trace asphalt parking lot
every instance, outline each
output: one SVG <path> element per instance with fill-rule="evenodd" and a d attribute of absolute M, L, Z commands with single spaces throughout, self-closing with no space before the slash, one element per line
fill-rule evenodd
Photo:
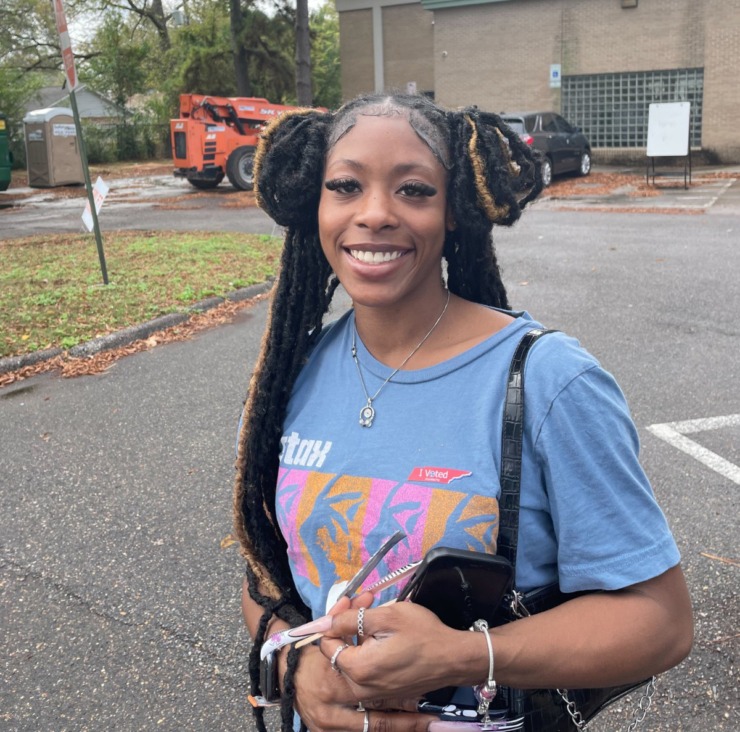
<path fill-rule="evenodd" d="M 190 340 L 161 346 L 119 360 L 104 374 L 67 379 L 49 372 L 0 389 L 0 608 L 4 636 L 0 665 L 0 728 L 9 732 L 198 731 L 254 729 L 245 699 L 247 639 L 239 615 L 240 559 L 229 540 L 234 431 L 269 305 L 265 300 L 243 311 L 233 323 L 202 332 Z M 536 203 L 514 228 L 496 234 L 499 257 L 512 302 L 547 324 L 575 335 L 616 376 L 629 401 L 642 443 L 642 460 L 678 541 L 694 605 L 697 637 L 690 658 L 664 676 L 644 726 L 645 732 L 736 732 L 740 727 L 740 700 L 737 681 L 739 557 L 736 522 L 740 505 L 740 402 L 738 360 L 740 176 L 718 178 L 696 170 L 690 190 L 663 180 L 658 195 L 638 199 L 627 186 L 600 194 L 595 175 L 579 196 L 549 196 Z M 165 175 L 153 179 L 116 182 L 100 216 L 104 232 L 116 228 L 228 229 L 271 233 L 273 223 L 227 188 L 205 196 Z M 77 230 L 84 201 L 34 190 L 22 203 L 0 209 L 0 239 Z M 623 731 L 635 699 L 622 703 L 593 726 L 594 732 Z"/>

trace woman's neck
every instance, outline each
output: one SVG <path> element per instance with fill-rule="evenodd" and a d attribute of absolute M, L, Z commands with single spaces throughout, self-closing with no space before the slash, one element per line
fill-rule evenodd
<path fill-rule="evenodd" d="M 453 306 L 452 301 L 456 299 L 445 289 L 440 288 L 439 297 L 430 298 L 423 304 L 414 305 L 406 304 L 401 307 L 372 307 L 355 304 L 355 323 L 358 334 L 365 346 L 376 359 L 393 368 L 400 366 L 415 349 L 427 351 L 426 354 L 415 354 L 404 364 L 404 368 L 421 368 L 444 339 L 444 322 Z"/>
<path fill-rule="evenodd" d="M 355 305 L 355 321 L 358 333 L 364 345 L 377 360 L 391 368 L 398 368 L 423 339 L 422 345 L 404 365 L 403 370 L 413 370 L 430 367 L 456 356 L 495 334 L 513 321 L 511 315 L 451 295 L 447 305 L 447 291 L 441 290 L 435 303 L 395 309 Z M 441 316 L 438 323 L 435 327 L 435 321 Z"/>

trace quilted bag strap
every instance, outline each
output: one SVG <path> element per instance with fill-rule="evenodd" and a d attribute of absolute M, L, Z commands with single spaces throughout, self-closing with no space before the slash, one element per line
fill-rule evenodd
<path fill-rule="evenodd" d="M 538 339 L 554 330 L 534 328 L 527 332 L 520 341 L 513 356 L 509 371 L 503 415 L 501 461 L 500 477 L 501 493 L 499 502 L 500 524 L 497 548 L 497 553 L 509 560 L 514 568 L 516 567 L 519 521 L 521 471 L 524 421 L 524 371 L 527 354 Z"/>

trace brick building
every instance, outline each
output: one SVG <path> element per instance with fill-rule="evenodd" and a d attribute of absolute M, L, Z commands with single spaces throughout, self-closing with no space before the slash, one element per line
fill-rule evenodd
<path fill-rule="evenodd" d="M 342 88 L 345 99 L 367 91 L 415 89 L 434 96 L 441 104 L 452 107 L 474 104 L 493 112 L 553 109 L 584 129 L 592 142 L 597 160 L 604 162 L 643 156 L 647 137 L 648 105 L 653 102 L 691 101 L 690 146 L 709 162 L 740 163 L 740 1 L 729 0 L 335 0 L 339 11 Z"/>

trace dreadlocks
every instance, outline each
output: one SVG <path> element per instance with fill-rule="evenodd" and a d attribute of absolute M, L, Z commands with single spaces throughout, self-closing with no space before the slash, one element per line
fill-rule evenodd
<path fill-rule="evenodd" d="M 318 233 L 318 209 L 325 158 L 332 145 L 353 127 L 358 115 L 403 116 L 448 171 L 447 198 L 456 226 L 447 233 L 444 245 L 449 290 L 467 300 L 499 308 L 509 307 L 492 243 L 491 224 L 512 225 L 543 186 L 531 150 L 495 115 L 470 108 L 457 112 L 443 110 L 424 96 L 372 95 L 354 99 L 332 115 L 310 110 L 296 110 L 273 121 L 264 132 L 255 160 L 255 191 L 259 205 L 287 231 L 277 282 L 259 357 L 250 384 L 239 437 L 234 498 L 235 530 L 246 560 L 250 596 L 265 610 L 250 658 L 250 675 L 254 693 L 259 692 L 259 651 L 269 619 L 274 614 L 294 626 L 309 619 L 309 610 L 298 595 L 289 567 L 286 543 L 277 525 L 274 510 L 282 428 L 293 385 L 317 336 L 338 283 L 322 251 Z M 283 693 L 283 730 L 292 730 L 292 694 Z M 291 652 L 285 692 L 289 692 L 299 655 Z M 258 715 L 259 729 L 264 729 L 262 718 Z"/>

